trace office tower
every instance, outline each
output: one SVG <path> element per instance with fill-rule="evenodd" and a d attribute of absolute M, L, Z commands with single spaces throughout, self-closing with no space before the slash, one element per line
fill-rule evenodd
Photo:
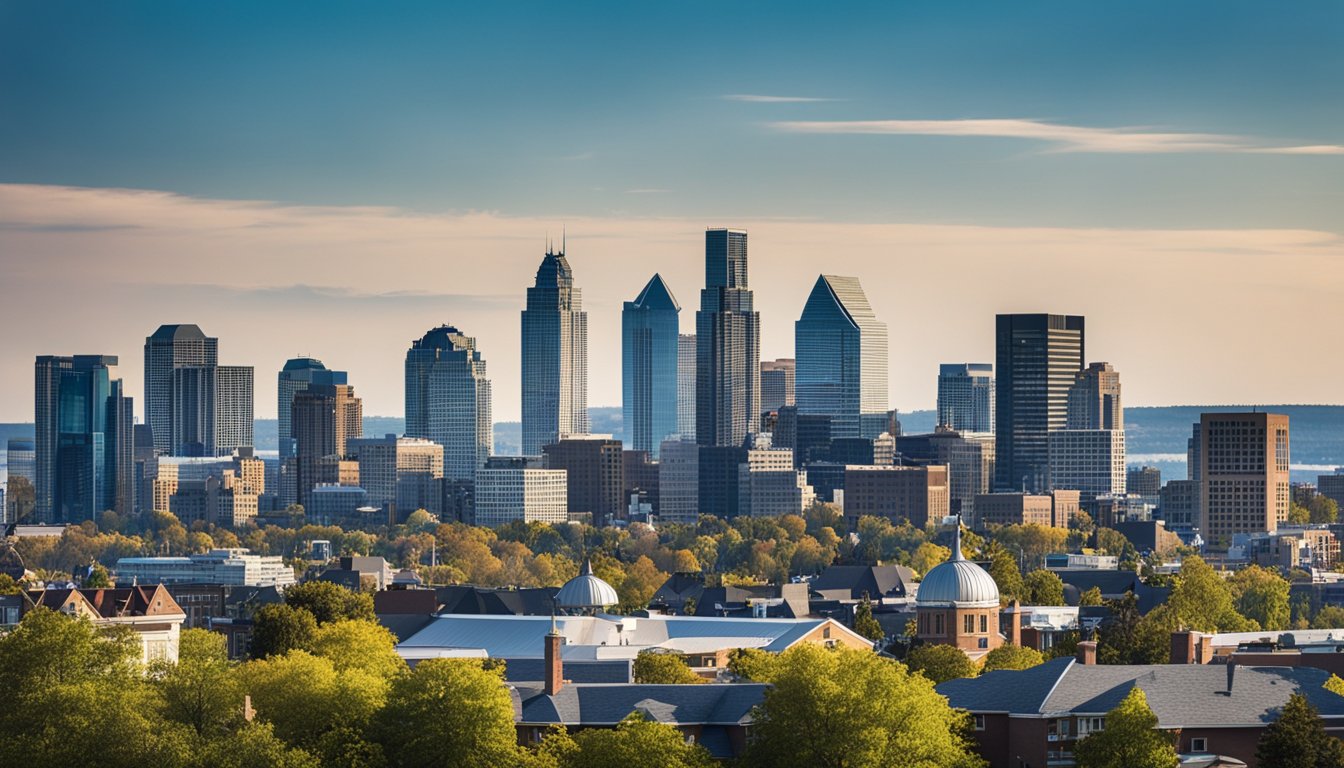
<path fill-rule="evenodd" d="M 140 423 L 133 426 L 133 447 L 134 467 L 133 472 L 136 491 L 135 514 L 141 514 L 152 510 L 153 490 L 153 482 L 157 472 L 158 457 L 154 446 L 152 430 L 149 424 Z"/>
<path fill-rule="evenodd" d="M 32 513 L 35 501 L 34 494 L 36 475 L 34 439 L 30 438 L 22 438 L 10 437 L 7 444 L 7 493 L 0 518 L 6 523 L 16 522 L 24 519 Z"/>
<path fill-rule="evenodd" d="M 921 467 L 846 466 L 844 485 L 844 513 L 852 531 L 861 516 L 885 517 L 895 523 L 909 522 L 917 529 L 940 523 L 949 513 L 949 492 L 947 470 L 945 466 L 932 465 Z"/>
<path fill-rule="evenodd" d="M 800 414 L 797 405 L 780 408 L 772 437 L 772 446 L 790 449 L 793 453 L 796 467 L 800 467 L 808 463 L 827 459 L 832 441 L 832 433 L 831 416 L 818 414 Z"/>
<path fill-rule="evenodd" d="M 329 370 L 319 359 L 300 357 L 287 360 L 278 375 L 277 386 L 277 412 L 279 453 L 282 458 L 294 455 L 290 411 L 293 399 L 296 394 L 312 385 L 343 385 L 347 383 L 347 373 L 343 371 Z"/>
<path fill-rule="evenodd" d="M 623 468 L 623 499 L 629 500 L 633 494 L 640 496 L 651 508 L 652 514 L 660 515 L 660 494 L 659 483 L 660 463 L 652 460 L 648 452 L 642 451 L 625 450 L 622 454 Z"/>
<path fill-rule="evenodd" d="M 624 302 L 622 317 L 623 424 L 627 441 L 634 450 L 647 451 L 656 457 L 662 440 L 678 433 L 680 367 L 679 306 L 660 275 L 655 274 L 633 302 Z"/>
<path fill-rule="evenodd" d="M 1023 314 L 996 316 L 996 391 L 995 396 L 996 470 L 995 489 L 1006 490 L 1043 490 L 1048 484 L 1048 432 L 1065 427 L 1068 413 L 1068 394 L 1084 364 L 1084 318 L 1080 316 Z"/>
<path fill-rule="evenodd" d="M 697 312 L 696 417 L 696 440 L 703 446 L 738 446 L 757 422 L 761 412 L 759 357 L 760 339 L 759 315 L 754 309 L 752 292 L 748 287 L 747 234 L 744 230 L 711 229 L 706 231 L 706 287 L 702 290 L 700 308 Z"/>
<path fill-rule="evenodd" d="M 1091 363 L 1087 368 L 1077 373 L 1076 378 L 1068 393 L 1066 420 L 1070 429 L 1095 429 L 1124 430 L 1124 424 L 1119 375 L 1109 363 Z"/>
<path fill-rule="evenodd" d="M 118 360 L 116 356 L 78 355 L 72 357 L 38 356 L 35 363 L 34 511 L 39 521 L 47 523 L 77 523 L 95 519 L 100 512 L 110 509 L 126 516 L 134 510 L 133 466 L 129 460 L 133 449 L 132 401 L 122 394 L 121 380 L 113 377 Z"/>
<path fill-rule="evenodd" d="M 1162 487 L 1161 470 L 1155 466 L 1130 467 L 1126 472 L 1127 477 L 1126 484 L 1127 493 L 1137 495 L 1149 499 L 1156 499 L 1160 497 Z"/>
<path fill-rule="evenodd" d="M 1161 517 L 1169 531 L 1185 533 L 1191 532 L 1200 521 L 1199 508 L 1201 489 L 1201 482 L 1188 480 L 1170 480 L 1161 488 L 1159 506 Z"/>
<path fill-rule="evenodd" d="M 1050 482 L 1051 489 L 1070 489 L 1079 491 L 1084 499 L 1091 500 L 1099 496 L 1122 495 L 1127 492 L 1125 433 L 1121 430 L 1103 429 L 1062 429 L 1051 432 L 1048 439 Z"/>
<path fill-rule="evenodd" d="M 687 439 L 663 441 L 660 452 L 658 484 L 659 490 L 659 516 L 662 521 L 669 523 L 694 524 L 699 517 L 699 444 Z"/>
<path fill-rule="evenodd" d="M 1273 532 L 1286 519 L 1289 506 L 1289 477 L 1290 459 L 1289 416 L 1254 412 L 1250 413 L 1201 413 L 1201 534 L 1207 544 L 1216 549 L 1226 549 L 1231 543 L 1232 536 L 1239 533 Z"/>
<path fill-rule="evenodd" d="M 567 508 L 570 514 L 591 514 L 594 526 L 607 525 L 622 517 L 628 499 L 624 495 L 622 443 L 607 436 L 584 435 L 564 438 L 543 447 L 544 465 L 547 469 L 566 470 Z"/>
<path fill-rule="evenodd" d="M 146 341 L 144 349 L 144 400 L 145 422 L 150 426 L 156 451 L 169 456 L 174 452 L 173 437 L 174 433 L 173 370 L 185 366 L 211 367 L 217 365 L 218 338 L 206 336 L 197 325 L 191 324 L 161 325 Z"/>
<path fill-rule="evenodd" d="M 694 334 L 678 334 L 678 436 L 684 440 L 695 440 L 697 411 L 696 385 L 697 367 L 697 353 L 696 338 Z"/>
<path fill-rule="evenodd" d="M 435 443 L 421 438 L 400 437 L 390 434 L 380 438 L 361 438 L 348 441 L 348 451 L 358 459 L 360 484 L 368 493 L 367 503 L 387 511 L 391 519 L 403 520 L 414 511 L 422 509 L 437 515 L 443 512 L 443 448 Z"/>
<path fill-rule="evenodd" d="M 475 525 L 496 527 L 515 521 L 550 523 L 562 523 L 567 521 L 567 483 L 565 470 L 542 468 L 539 457 L 490 457 L 476 475 L 474 495 Z"/>
<path fill-rule="evenodd" d="M 171 454 L 183 456 L 228 456 L 241 447 L 251 447 L 253 439 L 253 368 L 249 366 L 180 366 L 173 369 L 171 375 L 172 431 Z"/>
<path fill-rule="evenodd" d="M 821 274 L 815 284 L 799 320 L 795 322 L 796 395 L 799 414 L 832 416 L 831 438 L 871 437 L 881 433 L 880 426 L 885 417 L 878 419 L 878 431 L 872 434 L 862 434 L 860 414 L 885 414 L 887 410 L 887 363 L 888 341 L 886 324 L 876 319 L 857 278 Z"/>
<path fill-rule="evenodd" d="M 1192 435 L 1187 441 L 1187 480 L 1198 482 L 1202 480 L 1201 470 L 1202 466 L 1201 424 L 1197 422 L 1192 424 Z"/>
<path fill-rule="evenodd" d="M 985 432 L 958 432 L 943 428 L 932 433 L 921 435 L 903 435 L 895 438 L 897 462 L 902 465 L 945 465 L 948 470 L 950 514 L 961 514 L 970 520 L 976 495 L 989 493 L 993 482 L 995 462 L 995 442 L 992 434 Z"/>
<path fill-rule="evenodd" d="M 537 271 L 534 286 L 527 288 L 526 308 L 522 313 L 522 364 L 521 368 L 522 414 L 522 448 L 525 455 L 539 455 L 543 446 L 566 434 L 585 434 L 589 432 L 587 405 L 587 315 L 582 308 L 581 290 L 574 286 L 573 274 L 562 249 L 556 253 L 549 247 Z"/>
<path fill-rule="evenodd" d="M 429 331 L 408 350 L 405 363 L 405 436 L 428 439 L 443 446 L 444 476 L 449 481 L 471 481 L 493 450 L 493 431 L 490 382 L 486 377 L 486 364 L 472 337 L 467 337 L 453 326 L 441 326 Z"/>
<path fill-rule="evenodd" d="M 806 472 L 795 470 L 792 452 L 787 449 L 748 449 L 745 460 L 738 465 L 738 514 L 756 517 L 800 514 L 815 501 L 814 489 L 808 484 Z"/>
<path fill-rule="evenodd" d="M 796 359 L 781 358 L 771 361 L 762 361 L 760 365 L 761 395 L 762 402 L 761 407 L 762 412 L 778 411 L 781 407 L 795 405 L 795 393 Z"/>
<path fill-rule="evenodd" d="M 995 385 L 992 365 L 984 363 L 940 364 L 937 393 L 937 425 L 959 432 L 990 433 L 994 432 L 995 406 Z"/>
<path fill-rule="evenodd" d="M 298 503 L 307 506 L 313 488 L 322 482 L 333 482 L 333 478 L 324 475 L 324 460 L 333 459 L 337 461 L 347 458 L 348 440 L 362 436 L 362 403 L 350 385 L 313 385 L 295 394 L 291 406 L 292 433 L 296 452 L 289 462 L 295 469 L 295 485 Z"/>

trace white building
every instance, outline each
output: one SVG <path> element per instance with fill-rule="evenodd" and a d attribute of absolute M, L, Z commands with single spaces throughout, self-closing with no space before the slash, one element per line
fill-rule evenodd
<path fill-rule="evenodd" d="M 528 522 L 559 523 L 568 521 L 567 484 L 567 471 L 560 469 L 545 469 L 537 467 L 534 459 L 492 457 L 483 469 L 477 471 L 474 491 L 475 523 L 482 526 L 495 527 L 517 520 Z"/>
<path fill-rule="evenodd" d="M 131 557 L 118 559 L 115 570 L 118 583 L 155 584 L 219 584 L 237 586 L 288 586 L 296 582 L 293 571 L 280 556 L 252 555 L 246 548 L 215 549 L 205 554 L 197 554 L 184 557 Z"/>
<path fill-rule="evenodd" d="M 1125 435 L 1124 430 L 1102 429 L 1064 429 L 1050 432 L 1048 441 L 1050 488 L 1078 490 L 1082 499 L 1086 500 L 1105 495 L 1125 495 L 1127 482 Z"/>

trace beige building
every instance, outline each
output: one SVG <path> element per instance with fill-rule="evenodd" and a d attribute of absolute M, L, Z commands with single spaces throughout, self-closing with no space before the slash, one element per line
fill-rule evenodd
<path fill-rule="evenodd" d="M 906 467 L 849 465 L 845 469 L 844 512 L 851 529 L 863 515 L 885 517 L 897 523 L 907 521 L 919 529 L 939 522 L 950 513 L 948 471 L 946 466 Z"/>
<path fill-rule="evenodd" d="M 443 447 L 427 439 L 397 436 L 390 434 L 380 438 L 362 438 L 349 441 L 348 450 L 357 459 L 359 483 L 368 493 L 368 504 L 391 511 L 401 520 L 419 508 L 435 514 L 442 514 L 442 481 L 444 470 Z"/>
<path fill-rule="evenodd" d="M 1066 528 L 1079 511 L 1079 491 L 1057 490 L 1049 494 L 999 493 L 978 495 L 975 500 L 975 528 L 982 530 L 988 526 L 1033 524 L 1048 527 Z"/>
<path fill-rule="evenodd" d="M 1201 534 L 1208 545 L 1216 549 L 1227 549 L 1233 534 L 1273 531 L 1286 519 L 1290 500 L 1289 467 L 1290 463 L 1289 418 L 1285 415 L 1253 412 L 1249 413 L 1203 413 L 1200 422 Z"/>
<path fill-rule="evenodd" d="M 562 523 L 568 520 L 567 481 L 566 470 L 542 468 L 534 457 L 490 457 L 483 468 L 476 472 L 474 505 L 475 525 L 495 527 L 517 520 L 527 522 Z"/>

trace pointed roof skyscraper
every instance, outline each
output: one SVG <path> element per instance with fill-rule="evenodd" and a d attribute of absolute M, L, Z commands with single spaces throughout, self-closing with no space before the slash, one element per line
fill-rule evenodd
<path fill-rule="evenodd" d="M 655 273 L 633 301 L 625 302 L 622 313 L 623 416 L 628 447 L 658 456 L 661 442 L 677 432 L 679 356 L 679 305 L 661 276 Z"/>

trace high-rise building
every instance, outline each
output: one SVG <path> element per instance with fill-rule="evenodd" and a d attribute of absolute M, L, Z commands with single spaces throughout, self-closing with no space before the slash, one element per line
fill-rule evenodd
<path fill-rule="evenodd" d="M 1214 549 L 1224 549 L 1231 544 L 1232 536 L 1239 533 L 1273 532 L 1287 517 L 1290 500 L 1290 456 L 1289 419 L 1287 415 L 1254 412 L 1250 413 L 1203 413 L 1200 420 L 1202 538 Z"/>
<path fill-rule="evenodd" d="M 559 252 L 548 249 L 537 271 L 534 286 L 527 288 L 526 308 L 522 313 L 521 334 L 522 450 L 527 455 L 540 455 L 543 446 L 552 443 L 564 434 L 585 434 L 589 432 L 587 405 L 587 314 L 582 308 L 581 290 L 574 285 L 573 275 L 562 246 Z"/>
<path fill-rule="evenodd" d="M 253 440 L 253 368 L 249 366 L 178 366 L 171 373 L 172 430 L 171 453 L 182 456 L 228 456 L 241 447 L 251 447 Z"/>
<path fill-rule="evenodd" d="M 7 443 L 7 477 L 5 502 L 0 511 L 0 517 L 6 524 L 19 521 L 32 513 L 34 501 L 31 497 L 36 479 L 35 450 L 33 438 L 10 437 Z M 28 489 L 21 493 L 17 492 L 15 480 L 28 483 Z"/>
<path fill-rule="evenodd" d="M 660 463 L 652 460 L 648 452 L 642 451 L 625 450 L 622 454 L 623 466 L 623 499 L 629 499 L 633 496 L 638 496 L 650 506 L 650 512 L 656 515 L 661 514 L 659 481 Z"/>
<path fill-rule="evenodd" d="M 34 511 L 39 521 L 50 523 L 77 523 L 95 519 L 101 511 L 112 510 L 125 515 L 134 510 L 133 424 L 132 401 L 123 394 L 121 380 L 114 377 L 117 356 L 77 355 L 72 357 L 38 356 L 35 363 Z"/>
<path fill-rule="evenodd" d="M 292 433 L 295 444 L 295 456 L 286 461 L 295 469 L 295 485 L 298 503 L 307 507 L 314 487 L 321 483 L 335 481 L 324 473 L 324 461 L 348 459 L 348 441 L 362 436 L 362 403 L 350 385 L 313 385 L 295 394 L 291 404 Z"/>
<path fill-rule="evenodd" d="M 144 402 L 145 422 L 150 426 L 156 451 L 161 454 L 171 455 L 174 451 L 173 437 L 174 433 L 173 370 L 183 366 L 212 367 L 217 365 L 218 338 L 206 336 L 197 325 L 191 324 L 161 325 L 146 341 L 144 349 Z"/>
<path fill-rule="evenodd" d="M 443 448 L 428 440 L 390 434 L 380 438 L 362 438 L 349 440 L 347 451 L 358 459 L 360 484 L 368 493 L 367 503 L 388 511 L 396 520 L 403 520 L 414 511 L 422 509 L 437 515 L 442 513 L 443 499 L 442 485 L 443 471 Z"/>
<path fill-rule="evenodd" d="M 515 521 L 551 523 L 563 523 L 568 519 L 566 477 L 565 470 L 543 468 L 539 457 L 491 457 L 476 474 L 474 495 L 475 525 L 496 527 Z"/>
<path fill-rule="evenodd" d="M 493 426 L 491 412 L 491 387 L 486 375 L 486 364 L 472 337 L 467 337 L 453 326 L 441 326 L 429 331 L 408 350 L 405 363 L 405 380 L 406 436 L 428 439 L 443 446 L 443 476 L 450 481 L 471 481 L 493 450 Z"/>
<path fill-rule="evenodd" d="M 347 373 L 343 371 L 329 370 L 320 360 L 306 357 L 288 359 L 278 375 L 277 386 L 277 411 L 279 451 L 281 458 L 295 455 L 290 416 L 294 395 L 312 385 L 343 385 L 347 383 Z"/>
<path fill-rule="evenodd" d="M 622 313 L 623 422 L 626 439 L 634 450 L 646 451 L 656 456 L 662 441 L 678 433 L 679 393 L 679 306 L 660 275 L 655 274 L 633 302 L 625 302 Z"/>
<path fill-rule="evenodd" d="M 775 517 L 787 514 L 800 514 L 813 503 L 815 496 L 814 489 L 808 484 L 806 472 L 795 470 L 792 452 L 787 449 L 772 449 L 748 449 L 745 461 L 738 465 L 738 514 L 757 517 L 768 516 Z"/>
<path fill-rule="evenodd" d="M 696 440 L 703 446 L 738 446 L 757 422 L 761 412 L 759 364 L 760 354 L 759 314 L 754 310 L 753 295 L 748 287 L 747 234 L 744 230 L 712 229 L 706 231 L 706 281 L 696 319 L 697 364 L 696 369 Z"/>
<path fill-rule="evenodd" d="M 684 440 L 695 441 L 697 410 L 696 383 L 697 350 L 695 334 L 678 334 L 678 404 L 677 408 L 678 428 L 678 436 Z"/>
<path fill-rule="evenodd" d="M 694 524 L 698 519 L 700 510 L 699 497 L 699 445 L 690 439 L 664 441 L 660 451 L 658 487 L 659 485 L 659 515 L 661 520 L 670 523 Z"/>
<path fill-rule="evenodd" d="M 1338 468 L 1333 474 L 1325 475 L 1319 475 L 1317 483 L 1320 494 L 1334 501 L 1339 505 L 1344 506 L 1344 468 Z M 13 470 L 11 465 L 11 478 L 13 475 Z"/>
<path fill-rule="evenodd" d="M 1124 430 L 1123 409 L 1121 403 L 1121 388 L 1119 375 L 1109 363 L 1093 363 L 1078 373 L 1068 393 L 1067 404 L 1067 422 L 1070 429 L 1093 429 Z"/>
<path fill-rule="evenodd" d="M 937 425 L 959 432 L 990 433 L 994 432 L 995 406 L 995 387 L 992 364 L 984 363 L 940 364 L 937 393 Z"/>
<path fill-rule="evenodd" d="M 947 467 L 951 514 L 961 514 L 969 520 L 972 516 L 974 501 L 977 495 L 989 493 L 993 481 L 995 461 L 995 443 L 992 434 L 985 432 L 956 432 L 943 427 L 933 433 L 918 435 L 902 435 L 895 439 L 899 463 L 903 465 L 942 465 Z"/>
<path fill-rule="evenodd" d="M 832 438 L 873 437 L 861 433 L 861 414 L 885 414 L 888 410 L 888 340 L 886 324 L 876 319 L 857 278 L 821 274 L 817 280 L 799 319 L 795 324 L 796 396 L 799 413 L 832 416 Z"/>
<path fill-rule="evenodd" d="M 1126 485 L 1127 493 L 1137 495 L 1156 503 L 1161 494 L 1162 485 L 1161 470 L 1157 466 L 1128 467 Z"/>
<path fill-rule="evenodd" d="M 846 466 L 844 485 L 844 512 L 852 530 L 861 516 L 885 517 L 896 523 L 909 521 L 916 529 L 939 523 L 948 515 L 950 502 L 947 470 L 945 466 L 932 465 L 923 467 L 869 466 Z"/>
<path fill-rule="evenodd" d="M 1201 491 L 1201 483 L 1197 481 L 1188 480 L 1170 480 L 1161 489 L 1159 507 L 1162 519 L 1168 529 L 1177 532 L 1190 532 L 1198 525 L 1200 520 L 1199 507 Z"/>
<path fill-rule="evenodd" d="M 1048 438 L 1050 479 L 1051 489 L 1069 489 L 1079 491 L 1083 499 L 1091 500 L 1099 496 L 1124 495 L 1127 486 L 1125 433 L 1121 430 L 1107 429 L 1066 429 L 1051 431 Z"/>
<path fill-rule="evenodd" d="M 995 399 L 996 469 L 995 489 L 1004 490 L 1041 490 L 1048 486 L 1049 462 L 1048 436 L 1051 431 L 1065 427 L 1068 414 L 1068 396 L 1084 361 L 1084 317 L 1038 314 L 997 315 L 996 324 L 996 395 Z"/>
<path fill-rule="evenodd" d="M 623 472 L 624 465 L 622 443 L 607 436 L 584 435 L 566 437 L 543 447 L 544 464 L 547 469 L 565 470 L 567 487 L 567 509 L 570 514 L 591 513 L 594 526 L 607 525 L 622 517 L 626 502 Z"/>
<path fill-rule="evenodd" d="M 762 361 L 760 374 L 761 384 L 761 408 L 762 412 L 778 411 L 781 407 L 795 405 L 796 360 L 792 358 L 781 358 L 771 361 Z"/>
<path fill-rule="evenodd" d="M 216 371 L 216 429 L 214 439 L 215 455 L 229 456 L 241 447 L 252 447 L 254 442 L 254 412 L 253 408 L 254 370 L 252 366 L 217 366 Z"/>

